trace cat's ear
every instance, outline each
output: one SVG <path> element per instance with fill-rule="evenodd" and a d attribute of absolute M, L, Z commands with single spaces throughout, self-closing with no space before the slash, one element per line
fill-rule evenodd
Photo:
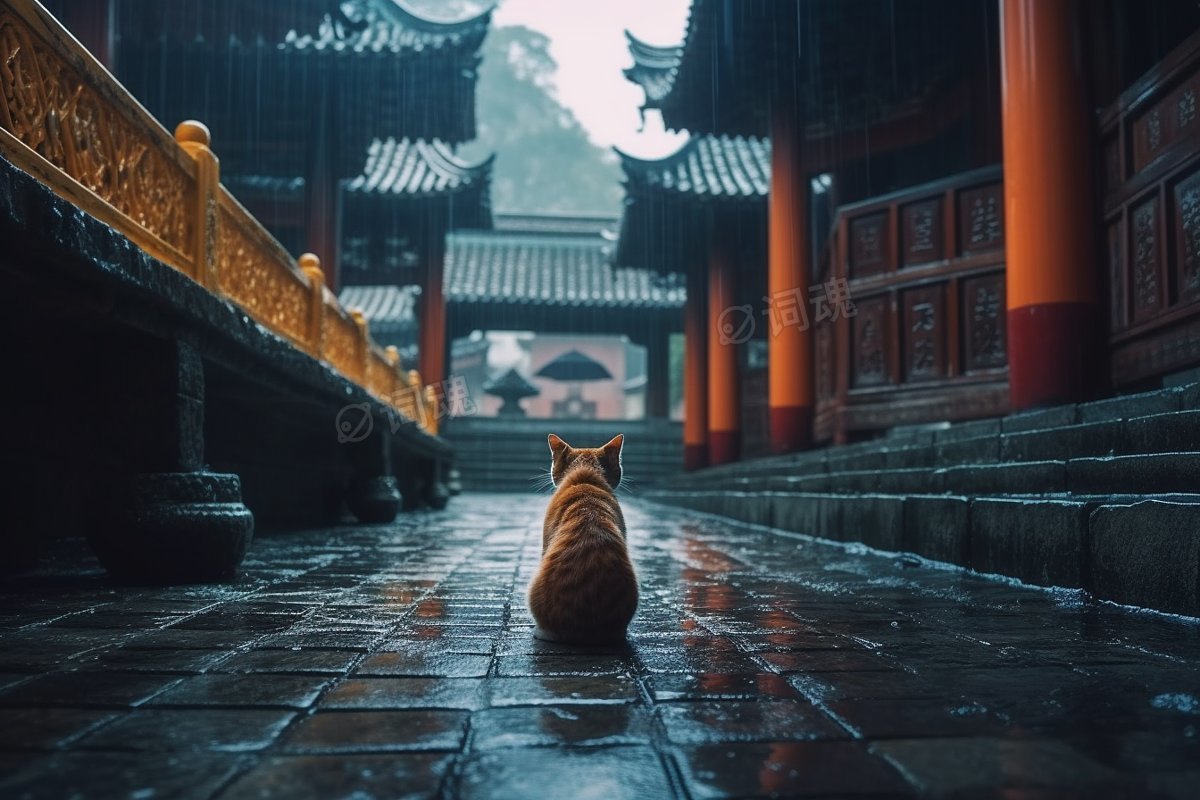
<path fill-rule="evenodd" d="M 569 449 L 569 445 L 561 438 L 554 434 L 549 434 L 548 439 L 549 446 L 553 454 L 557 455 L 564 450 Z"/>
<path fill-rule="evenodd" d="M 607 480 L 614 491 L 622 481 L 621 451 L 623 444 L 623 434 L 618 434 L 600 449 L 600 460 Z"/>

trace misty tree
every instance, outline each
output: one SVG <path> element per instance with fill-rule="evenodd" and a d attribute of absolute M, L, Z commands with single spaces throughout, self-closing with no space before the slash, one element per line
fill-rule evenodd
<path fill-rule="evenodd" d="M 491 29 L 484 43 L 477 94 L 478 140 L 463 148 L 464 155 L 474 158 L 493 151 L 497 153 L 493 183 L 493 206 L 499 212 L 619 213 L 622 196 L 620 168 L 614 153 L 591 142 L 579 121 L 555 96 L 557 64 L 549 51 L 549 40 L 545 35 L 521 25 Z"/>

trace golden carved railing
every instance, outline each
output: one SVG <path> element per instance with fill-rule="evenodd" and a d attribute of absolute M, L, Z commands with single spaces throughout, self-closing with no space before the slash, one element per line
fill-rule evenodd
<path fill-rule="evenodd" d="M 367 322 L 359 312 L 344 310 L 326 286 L 318 259 L 307 253 L 296 262 L 258 221 L 220 184 L 219 163 L 211 148 L 208 130 L 200 122 L 181 122 L 173 137 L 35 0 L 0 0 L 0 155 L 37 178 L 57 194 L 118 231 L 154 257 L 186 274 L 214 294 L 236 303 L 262 325 L 357 384 L 433 434 L 438 433 L 434 387 L 422 387 L 418 373 L 403 370 L 395 348 L 380 349 L 370 338 Z"/>

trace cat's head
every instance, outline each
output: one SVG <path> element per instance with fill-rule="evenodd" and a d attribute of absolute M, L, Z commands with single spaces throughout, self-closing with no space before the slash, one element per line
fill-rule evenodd
<path fill-rule="evenodd" d="M 610 487 L 615 490 L 620 483 L 622 477 L 621 454 L 624 436 L 620 433 L 601 448 L 573 448 L 557 435 L 549 434 L 548 441 L 552 455 L 551 476 L 556 487 L 571 469 L 583 465 L 592 466 L 602 473 Z"/>

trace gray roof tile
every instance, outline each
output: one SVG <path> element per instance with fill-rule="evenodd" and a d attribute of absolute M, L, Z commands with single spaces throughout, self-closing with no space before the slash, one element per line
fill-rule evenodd
<path fill-rule="evenodd" d="M 669 46 L 659 46 L 648 44 L 626 31 L 628 46 L 634 62 L 633 66 L 624 70 L 627 79 L 641 86 L 645 93 L 645 102 L 643 108 L 658 108 L 660 103 L 670 92 L 683 52 L 683 45 Z"/>
<path fill-rule="evenodd" d="M 444 22 L 424 17 L 397 0 L 345 0 L 341 5 L 340 13 L 324 16 L 316 34 L 300 34 L 293 30 L 288 33 L 281 48 L 302 51 L 343 51 L 398 54 L 464 47 L 473 52 L 480 47 L 489 25 L 492 9 L 487 10 L 475 17 L 457 22 Z"/>
<path fill-rule="evenodd" d="M 389 195 L 402 195 L 422 197 L 450 194 L 473 185 L 486 186 L 490 179 L 493 156 L 477 164 L 468 164 L 454 155 L 448 146 L 437 140 L 430 141 L 388 138 L 374 140 L 369 147 L 363 173 L 346 184 L 347 192 Z"/>
<path fill-rule="evenodd" d="M 768 196 L 770 184 L 770 146 L 767 140 L 752 137 L 694 136 L 676 153 L 659 160 L 643 160 L 618 151 L 627 179 L 627 186 L 631 192 L 657 189 L 665 192 L 694 195 L 701 198 L 722 199 L 759 199 Z"/>
<path fill-rule="evenodd" d="M 448 236 L 445 281 L 447 302 L 622 308 L 669 309 L 682 307 L 685 297 L 682 278 L 677 275 L 662 276 L 647 270 L 614 268 L 611 263 L 613 244 L 612 235 L 587 234 L 583 235 L 544 234 L 509 231 L 459 231 Z"/>
<path fill-rule="evenodd" d="M 419 289 L 415 286 L 373 285 L 343 287 L 339 295 L 339 300 L 344 308 L 359 309 L 370 323 L 372 332 L 381 334 L 394 333 L 415 328 L 416 324 L 415 304 Z"/>

